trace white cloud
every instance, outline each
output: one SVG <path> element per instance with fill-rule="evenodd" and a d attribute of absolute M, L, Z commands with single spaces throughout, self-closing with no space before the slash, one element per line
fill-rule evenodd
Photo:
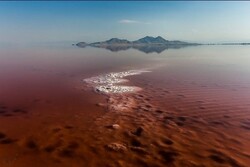
<path fill-rule="evenodd" d="M 119 20 L 118 22 L 124 24 L 152 24 L 149 22 L 144 22 L 135 20 L 125 19 L 121 19 L 123 20 Z"/>
<path fill-rule="evenodd" d="M 132 23 L 138 23 L 138 21 L 134 20 L 122 19 L 124 20 L 120 20 L 119 23 L 131 24 Z"/>

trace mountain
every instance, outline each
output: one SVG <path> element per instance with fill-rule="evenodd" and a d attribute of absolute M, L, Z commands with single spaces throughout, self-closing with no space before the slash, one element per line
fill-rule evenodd
<path fill-rule="evenodd" d="M 106 43 L 111 44 L 130 44 L 131 42 L 125 39 L 111 38 L 111 39 L 106 41 Z"/>
<path fill-rule="evenodd" d="M 166 44 L 168 41 L 163 38 L 159 36 L 154 38 L 155 37 L 147 36 L 145 37 L 135 41 L 133 41 L 133 44 Z"/>
<path fill-rule="evenodd" d="M 125 39 L 113 38 L 110 39 L 106 41 L 100 42 L 91 43 L 90 45 L 95 46 L 110 45 L 130 45 L 131 43 L 131 42 Z"/>
<path fill-rule="evenodd" d="M 106 41 L 100 42 L 91 43 L 88 45 L 92 46 L 101 47 L 109 45 L 124 45 L 128 46 L 141 45 L 194 45 L 194 43 L 190 43 L 181 41 L 176 41 L 178 40 L 171 41 L 167 40 L 160 36 L 156 37 L 146 36 L 146 37 L 133 41 L 129 41 L 125 39 L 113 38 L 110 39 Z"/>
<path fill-rule="evenodd" d="M 152 49 L 153 47 L 153 51 L 159 53 L 163 50 L 167 49 L 168 48 L 178 48 L 186 46 L 201 45 L 196 43 L 191 43 L 175 40 L 172 41 L 164 39 L 164 38 L 160 36 L 156 37 L 146 36 L 146 37 L 133 41 L 125 40 L 127 39 L 112 38 L 108 40 L 105 41 L 92 43 L 88 44 L 84 42 L 80 42 L 76 44 L 79 47 L 83 47 L 90 46 L 94 47 L 105 48 L 114 51 L 125 50 L 130 48 L 134 48 L 140 50 L 142 50 L 146 52 L 150 52 Z"/>

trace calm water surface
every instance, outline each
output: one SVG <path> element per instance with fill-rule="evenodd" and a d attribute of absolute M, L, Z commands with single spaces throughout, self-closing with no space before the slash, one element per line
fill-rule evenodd
<path fill-rule="evenodd" d="M 151 68 L 160 68 L 162 72 L 161 76 L 157 75 L 158 78 L 164 78 L 164 70 L 168 72 L 172 70 L 172 76 L 181 81 L 186 80 L 208 84 L 221 84 L 234 86 L 241 88 L 245 88 L 245 90 L 240 96 L 244 97 L 249 95 L 250 77 L 250 46 L 197 46 L 178 49 L 168 49 L 160 53 L 145 53 L 137 50 L 131 49 L 124 51 L 111 52 L 105 49 L 88 47 L 86 48 L 79 48 L 74 46 L 58 47 L 34 46 L 32 47 L 0 47 L 0 102 L 12 103 L 12 100 L 16 102 L 26 100 L 37 99 L 40 95 L 44 98 L 50 98 L 55 95 L 59 94 L 63 96 L 62 90 L 67 90 L 75 87 L 69 84 L 73 80 L 94 76 L 113 71 L 120 71 L 132 69 Z M 192 73 L 192 78 L 189 77 Z"/>
<path fill-rule="evenodd" d="M 78 80 L 80 83 L 80 79 L 98 75 L 109 72 L 133 69 L 150 68 L 161 69 L 162 75 L 157 75 L 158 78 L 164 78 L 164 72 L 172 73 L 172 77 L 181 81 L 199 82 L 201 84 L 220 84 L 232 86 L 232 89 L 242 88 L 246 89 L 239 96 L 248 98 L 250 82 L 250 46 L 201 46 L 189 47 L 178 49 L 168 49 L 160 53 L 151 53 L 147 54 L 137 50 L 131 49 L 124 51 L 112 52 L 105 49 L 88 47 L 86 48 L 78 48 L 73 46 L 61 47 L 45 47 L 33 46 L 35 47 L 0 47 L 0 102 L 5 103 L 20 103 L 17 101 L 30 101 L 33 99 L 39 99 L 42 95 L 44 99 L 57 95 L 62 97 L 66 91 L 72 89 L 73 85 L 70 85 L 73 80 Z"/>
<path fill-rule="evenodd" d="M 4 139 L 0 143 L 0 166 L 34 166 L 34 161 L 43 166 L 50 166 L 60 165 L 54 160 L 63 161 L 65 166 L 78 163 L 99 164 L 113 162 L 111 158 L 106 160 L 105 141 L 100 139 L 109 139 L 105 135 L 94 143 L 90 135 L 101 135 L 97 132 L 87 130 L 97 118 L 105 114 L 105 109 L 95 104 L 106 101 L 105 97 L 92 91 L 87 91 L 83 79 L 111 72 L 117 72 L 131 70 L 150 69 L 152 72 L 134 76 L 130 78 L 131 84 L 145 89 L 141 93 L 147 102 L 161 109 L 171 116 L 176 116 L 179 127 L 175 127 L 166 134 L 160 133 L 158 139 L 152 138 L 160 143 L 161 138 L 171 133 L 176 138 L 176 143 L 185 144 L 173 146 L 187 153 L 182 156 L 188 155 L 202 164 L 211 162 L 207 158 L 208 151 L 217 147 L 218 142 L 224 144 L 223 148 L 226 153 L 222 158 L 229 156 L 236 159 L 227 161 L 231 164 L 238 160 L 245 164 L 249 163 L 249 152 L 250 106 L 250 46 L 196 46 L 177 49 L 155 50 L 146 49 L 141 51 L 133 49 L 118 51 L 112 47 L 113 52 L 106 49 L 88 47 L 80 48 L 70 45 L 65 47 L 59 46 L 6 47 L 0 46 L 0 133 Z M 73 149 L 73 153 L 78 150 L 80 156 L 75 157 L 75 161 L 69 161 L 66 157 L 72 155 L 67 152 L 59 151 L 72 141 L 76 143 Z M 164 120 L 159 116 L 153 116 L 159 124 L 156 128 L 164 133 Z M 100 161 L 95 161 L 96 153 L 91 146 L 99 143 L 100 147 L 95 149 L 100 149 Z M 174 133 L 181 128 L 186 132 L 191 132 L 195 134 L 192 140 L 184 133 Z M 130 159 L 134 154 L 127 154 L 124 158 L 137 167 L 137 162 Z M 199 142 L 204 140 L 204 131 L 209 135 L 205 144 Z M 212 162 L 217 164 L 218 155 L 212 155 Z M 51 144 L 55 144 L 55 152 L 49 152 Z M 191 147 L 194 140 L 199 147 Z M 204 157 L 193 155 L 197 151 Z M 63 139 L 65 145 L 57 145 Z M 189 150 L 185 149 L 187 144 L 191 144 Z M 124 137 L 115 136 L 121 141 Z M 156 146 L 155 154 L 159 157 Z M 94 127 L 94 129 L 102 129 L 103 127 Z M 121 155 L 107 154 L 115 157 Z M 150 163 L 156 162 L 148 159 Z M 198 120 L 198 123 L 193 121 L 188 120 Z M 81 155 L 86 155 L 85 160 Z M 150 113 L 144 113 L 149 117 Z M 106 133 L 106 129 L 100 131 Z M 150 124 L 145 127 L 151 128 Z M 27 149 L 32 151 L 27 153 Z"/>

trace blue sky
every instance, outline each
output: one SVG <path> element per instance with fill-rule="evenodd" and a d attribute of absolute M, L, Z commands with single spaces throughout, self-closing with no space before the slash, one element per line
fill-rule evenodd
<path fill-rule="evenodd" d="M 161 36 L 167 39 L 173 40 L 174 39 L 197 42 L 250 42 L 250 2 L 169 2 L 99 2 L 45 2 L 0 2 L 0 43 L 20 43 L 80 41 L 90 42 L 106 40 L 112 37 L 127 38 L 125 39 L 134 40 L 148 35 L 153 36 Z"/>

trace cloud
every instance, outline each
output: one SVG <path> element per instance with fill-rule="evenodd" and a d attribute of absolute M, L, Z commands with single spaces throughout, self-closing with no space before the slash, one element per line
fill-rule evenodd
<path fill-rule="evenodd" d="M 139 23 L 139 22 L 135 20 L 123 19 L 124 20 L 120 20 L 119 23 L 129 24 L 134 23 Z"/>
<path fill-rule="evenodd" d="M 152 24 L 149 22 L 144 22 L 135 20 L 125 19 L 121 19 L 123 20 L 119 20 L 118 22 L 124 24 Z"/>

